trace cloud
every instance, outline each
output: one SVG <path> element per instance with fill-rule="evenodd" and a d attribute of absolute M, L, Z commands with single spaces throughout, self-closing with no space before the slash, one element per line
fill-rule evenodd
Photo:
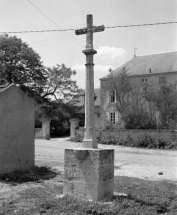
<path fill-rule="evenodd" d="M 100 81 L 99 79 L 105 76 L 109 73 L 110 64 L 108 65 L 95 65 L 94 68 L 94 87 L 96 88 L 100 88 Z M 72 66 L 72 70 L 76 70 L 77 74 L 73 78 L 74 81 L 75 79 L 79 87 L 85 89 L 85 64 L 75 64 Z M 115 67 L 111 66 L 112 69 L 115 69 L 113 68 Z"/>
<path fill-rule="evenodd" d="M 121 64 L 124 60 L 126 56 L 127 52 L 122 48 L 111 47 L 107 46 L 102 46 L 97 49 L 97 54 L 95 55 L 94 56 L 96 62 L 94 68 L 94 87 L 96 88 L 100 88 L 100 81 L 99 79 L 109 74 L 109 71 L 110 67 L 113 69 L 117 68 L 119 64 Z M 85 64 L 75 64 L 72 66 L 72 70 L 76 70 L 77 73 L 73 80 L 76 80 L 79 87 L 85 89 Z"/>
<path fill-rule="evenodd" d="M 119 48 L 106 46 L 100 46 L 97 50 L 97 54 L 95 55 L 96 59 L 98 59 L 102 63 L 106 64 L 110 64 L 112 62 L 116 62 L 114 61 L 118 62 L 122 61 L 125 57 L 127 53 L 123 48 Z"/>

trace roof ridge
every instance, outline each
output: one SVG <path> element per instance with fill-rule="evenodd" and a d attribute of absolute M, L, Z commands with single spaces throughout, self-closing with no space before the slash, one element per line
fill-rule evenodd
<path fill-rule="evenodd" d="M 151 53 L 151 54 L 139 55 L 135 57 L 136 58 L 137 57 L 149 56 L 149 55 L 158 55 L 159 54 L 173 53 L 173 52 L 177 52 L 177 50 L 174 51 L 168 51 L 169 52 Z M 134 57 L 133 58 L 134 58 Z"/>
<path fill-rule="evenodd" d="M 114 70 L 113 71 L 113 75 L 118 74 L 121 68 L 126 67 L 130 76 L 133 75 L 140 75 L 149 74 L 149 70 L 151 67 L 153 75 L 154 74 L 157 73 L 172 72 L 177 71 L 177 60 L 176 55 L 177 57 L 177 51 L 168 51 L 170 52 L 158 53 L 151 54 L 140 56 L 134 57 L 129 60 L 118 67 Z M 109 72 L 108 74 L 100 79 L 101 80 L 108 79 L 110 76 Z"/>

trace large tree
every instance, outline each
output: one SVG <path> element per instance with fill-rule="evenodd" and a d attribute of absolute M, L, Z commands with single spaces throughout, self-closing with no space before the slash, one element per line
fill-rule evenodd
<path fill-rule="evenodd" d="M 66 67 L 64 64 L 60 64 L 62 65 L 58 65 L 52 68 L 47 68 L 47 79 L 43 94 L 42 95 L 43 98 L 47 98 L 46 97 L 55 99 L 57 101 L 62 101 L 66 102 L 72 98 L 78 91 L 78 87 L 75 81 L 72 80 L 72 76 L 76 74 L 76 71 Z"/>
<path fill-rule="evenodd" d="M 50 99 L 55 100 L 63 100 L 67 101 L 77 92 L 78 88 L 75 81 L 72 80 L 72 76 L 76 74 L 76 72 L 67 67 L 63 64 L 52 68 L 45 68 L 42 63 L 40 56 L 31 48 L 19 38 L 14 36 L 2 35 L 0 37 L 0 82 L 10 84 L 14 83 L 21 87 L 22 90 L 35 100 L 40 103 Z"/>
<path fill-rule="evenodd" d="M 132 86 L 129 78 L 127 72 L 128 70 L 124 67 L 121 69 L 120 69 L 119 73 L 115 74 L 112 73 L 112 71 L 110 72 L 109 83 L 110 88 L 113 93 L 115 93 L 116 102 L 114 104 L 117 110 L 122 116 L 123 119 L 128 113 L 133 100 L 132 98 L 134 95 L 134 90 Z"/>
<path fill-rule="evenodd" d="M 14 83 L 14 84 L 18 84 L 20 86 L 32 84 L 44 84 L 46 80 L 45 72 L 45 68 L 42 64 L 40 57 L 36 52 L 20 39 L 15 36 L 1 35 L 0 38 L 0 76 L 1 82 L 5 82 L 9 84 Z"/>

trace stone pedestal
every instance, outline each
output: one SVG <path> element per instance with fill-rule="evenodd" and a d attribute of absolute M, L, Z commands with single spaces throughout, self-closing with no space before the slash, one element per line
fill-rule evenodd
<path fill-rule="evenodd" d="M 108 198 L 109 199 L 113 197 L 114 185 L 114 149 L 92 149 L 80 148 L 78 149 L 65 149 L 64 177 L 64 195 L 68 195 L 88 200 L 97 201 L 103 200 Z"/>
<path fill-rule="evenodd" d="M 50 140 L 50 124 L 51 120 L 45 119 L 40 120 L 42 121 L 42 139 Z"/>
<path fill-rule="evenodd" d="M 76 135 L 75 131 L 78 126 L 79 128 L 79 119 L 75 118 L 69 120 L 70 122 L 70 140 L 75 141 L 75 133 Z"/>

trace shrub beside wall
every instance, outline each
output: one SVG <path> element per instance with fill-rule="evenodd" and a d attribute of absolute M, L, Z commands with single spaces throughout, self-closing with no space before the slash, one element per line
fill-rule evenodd
<path fill-rule="evenodd" d="M 167 130 L 153 130 L 147 129 L 149 130 L 142 129 L 144 130 L 136 129 L 121 129 L 117 130 L 96 130 L 96 135 L 98 142 L 102 144 L 119 145 L 134 147 L 150 148 L 165 149 L 177 149 L 177 131 Z M 78 138 L 78 140 L 81 141 L 84 133 L 84 130 L 80 128 L 76 130 L 76 142 Z"/>

